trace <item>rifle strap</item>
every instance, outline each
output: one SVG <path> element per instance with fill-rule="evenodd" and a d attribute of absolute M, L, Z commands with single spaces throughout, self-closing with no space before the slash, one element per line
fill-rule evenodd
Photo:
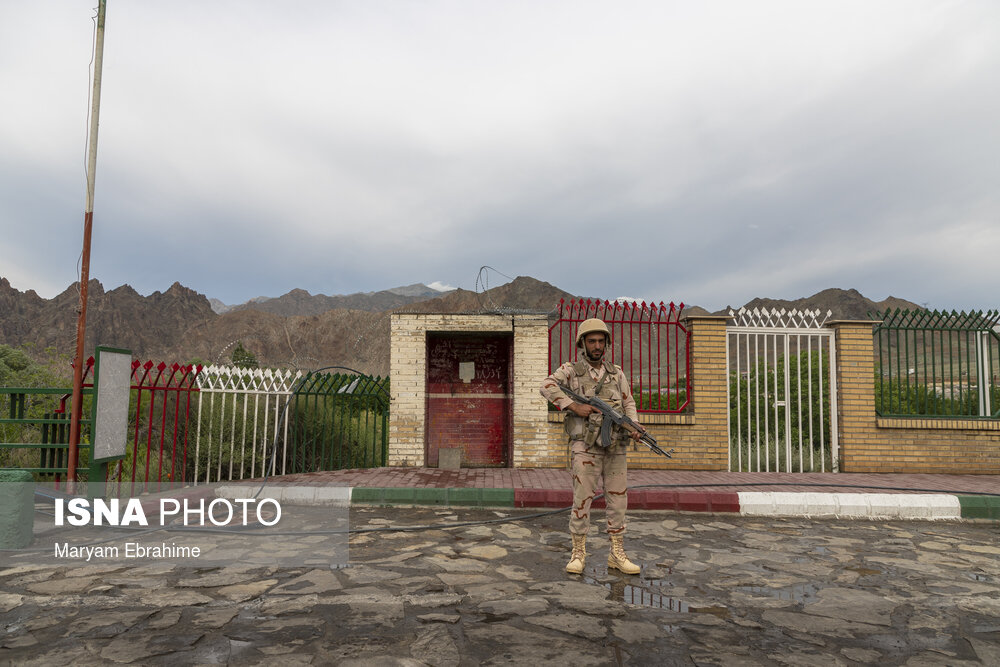
<path fill-rule="evenodd" d="M 595 388 L 594 396 L 599 396 L 602 389 L 604 385 L 608 379 L 607 367 L 603 367 L 603 372 Z"/>

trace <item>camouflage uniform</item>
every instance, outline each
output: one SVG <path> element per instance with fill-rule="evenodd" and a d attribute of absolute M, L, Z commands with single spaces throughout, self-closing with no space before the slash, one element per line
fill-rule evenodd
<path fill-rule="evenodd" d="M 588 419 L 579 418 L 571 412 L 566 412 L 566 425 L 572 456 L 574 503 L 569 523 L 570 534 L 584 535 L 588 532 L 590 507 L 597 490 L 603 486 L 606 504 L 607 530 L 609 535 L 622 535 L 626 530 L 627 484 L 626 446 L 630 441 L 628 434 L 615 428 L 612 446 L 605 448 L 601 446 L 599 434 L 601 415 L 593 415 Z M 563 410 L 574 402 L 557 387 L 560 383 L 585 396 L 593 396 L 600 386 L 599 396 L 617 410 L 636 421 L 638 416 L 628 381 L 622 369 L 605 359 L 597 369 L 585 360 L 565 363 L 541 383 L 541 395 Z"/>

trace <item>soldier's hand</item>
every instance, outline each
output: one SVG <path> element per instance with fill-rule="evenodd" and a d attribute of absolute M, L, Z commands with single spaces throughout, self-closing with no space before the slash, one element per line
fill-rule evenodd
<path fill-rule="evenodd" d="M 631 448 L 633 452 L 639 451 L 639 443 L 643 434 L 645 430 L 642 426 L 636 425 L 636 430 L 629 433 L 631 441 Z"/>
<path fill-rule="evenodd" d="M 572 412 L 576 415 L 582 418 L 586 418 L 591 414 L 595 412 L 599 412 L 599 410 L 590 405 L 574 402 L 566 408 L 568 410 Z"/>

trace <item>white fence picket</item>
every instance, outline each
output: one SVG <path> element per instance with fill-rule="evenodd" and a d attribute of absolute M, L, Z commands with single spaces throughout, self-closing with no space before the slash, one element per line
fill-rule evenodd
<path fill-rule="evenodd" d="M 302 376 L 301 372 L 211 365 L 203 369 L 196 379 L 199 390 L 197 417 L 198 428 L 195 443 L 194 484 L 244 479 L 248 435 L 251 446 L 248 478 L 258 476 L 257 467 L 260 461 L 259 476 L 276 473 L 271 446 L 281 447 L 283 462 L 287 444 L 289 413 L 282 408 L 292 395 L 294 385 Z M 204 471 L 200 469 L 203 437 L 206 444 L 206 457 Z M 229 453 L 228 470 L 224 469 L 222 452 L 227 444 Z M 217 443 L 218 456 L 213 476 L 213 443 Z M 236 445 L 238 439 L 240 445 L 239 460 L 237 465 Z M 252 398 L 254 406 L 251 416 L 248 407 Z M 263 424 L 260 409 L 261 397 L 263 400 Z M 228 442 L 225 427 L 228 418 L 229 427 Z M 271 470 L 266 469 L 270 460 Z"/>
<path fill-rule="evenodd" d="M 730 454 L 729 469 L 736 471 L 817 471 L 827 471 L 827 450 L 835 471 L 839 454 L 837 427 L 834 331 L 824 327 L 829 311 L 823 316 L 819 310 L 743 309 L 728 314 L 736 325 L 727 327 L 727 369 L 736 376 L 729 384 L 730 405 L 735 404 L 729 411 Z M 814 350 L 819 356 L 815 359 L 820 376 L 815 398 L 821 408 L 814 414 L 813 374 Z M 795 401 L 792 394 L 791 360 L 797 356 L 799 360 L 795 380 Z M 792 434 L 793 414 L 798 419 L 797 439 Z M 828 377 L 829 391 L 824 396 L 823 377 Z M 778 372 L 780 359 L 784 359 L 782 378 Z M 746 396 L 741 392 L 744 375 L 746 380 Z M 819 462 L 814 456 L 818 436 Z M 806 364 L 804 392 L 802 363 Z M 783 417 L 783 433 L 777 433 Z M 795 447 L 798 451 L 797 461 L 792 457 Z M 744 426 L 747 430 L 747 440 L 743 440 Z M 768 373 L 773 371 L 773 378 L 769 384 Z M 825 433 L 828 426 L 830 434 L 828 443 Z M 828 361 L 824 368 L 824 347 Z M 808 447 L 808 465 L 804 454 Z M 746 415 L 742 406 L 746 398 Z M 736 424 L 735 434 L 732 421 L 735 417 Z"/>

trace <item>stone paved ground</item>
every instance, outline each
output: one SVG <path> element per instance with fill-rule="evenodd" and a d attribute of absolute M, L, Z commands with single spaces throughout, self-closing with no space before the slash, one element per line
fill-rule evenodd
<path fill-rule="evenodd" d="M 584 576 L 563 573 L 568 553 L 565 513 L 515 522 L 407 532 L 356 533 L 352 536 L 348 568 L 130 567 L 115 564 L 80 567 L 21 565 L 0 572 L 0 660 L 16 664 L 307 664 L 390 665 L 566 664 L 581 665 L 1000 665 L 1000 528 L 996 523 L 850 522 L 648 512 L 631 514 L 626 546 L 644 570 L 637 578 L 607 572 L 605 540 L 594 535 Z M 353 508 L 350 516 L 353 527 L 432 524 L 519 515 L 510 511 L 412 508 Z"/>

